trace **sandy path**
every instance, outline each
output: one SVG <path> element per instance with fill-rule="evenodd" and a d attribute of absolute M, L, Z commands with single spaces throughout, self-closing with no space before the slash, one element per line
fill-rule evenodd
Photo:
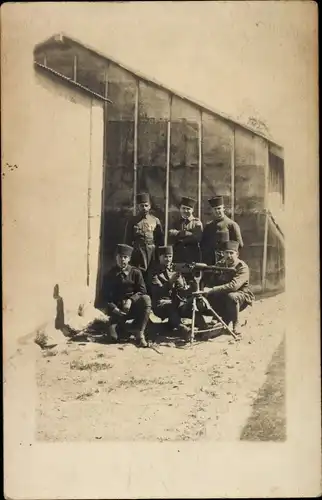
<path fill-rule="evenodd" d="M 238 439 L 252 411 L 252 405 L 260 389 L 266 381 L 266 371 L 273 355 L 283 338 L 285 325 L 284 318 L 284 296 L 280 295 L 256 302 L 242 317 L 247 320 L 242 341 L 230 343 L 230 337 L 223 335 L 212 340 L 181 349 L 175 347 L 174 343 L 166 342 L 157 346 L 159 353 L 151 349 L 137 349 L 133 344 L 117 345 L 107 345 L 95 343 L 71 343 L 62 348 L 46 351 L 39 350 L 37 356 L 37 376 L 39 404 L 37 410 L 37 438 L 42 440 L 59 441 L 106 439 L 131 440 L 145 439 L 154 440 L 194 440 L 207 439 L 234 440 Z"/>

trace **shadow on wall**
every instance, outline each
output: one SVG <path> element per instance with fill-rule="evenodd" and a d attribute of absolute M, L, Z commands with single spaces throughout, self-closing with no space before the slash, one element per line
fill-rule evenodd
<path fill-rule="evenodd" d="M 56 308 L 55 327 L 58 331 L 59 330 L 63 328 L 65 324 L 64 304 L 63 299 L 60 295 L 59 292 L 59 286 L 57 283 L 54 287 L 53 297 L 56 301 Z"/>

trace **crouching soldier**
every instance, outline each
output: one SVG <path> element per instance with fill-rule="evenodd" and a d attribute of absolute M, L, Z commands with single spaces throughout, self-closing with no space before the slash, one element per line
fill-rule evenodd
<path fill-rule="evenodd" d="M 192 313 L 192 307 L 191 290 L 182 274 L 174 271 L 172 263 L 173 257 L 173 246 L 165 246 L 159 248 L 159 255 L 160 263 L 159 268 L 156 268 L 153 276 L 151 285 L 152 299 L 152 306 L 154 314 L 163 319 L 168 319 L 168 326 L 170 330 L 178 330 L 179 334 L 186 338 L 190 335 L 190 329 L 181 322 L 183 317 L 191 317 Z M 196 322 L 204 327 L 204 319 L 198 311 L 196 314 Z"/>
<path fill-rule="evenodd" d="M 222 272 L 213 274 L 212 281 L 208 281 L 208 287 L 203 290 L 202 295 L 206 297 L 211 306 L 228 326 L 231 321 L 233 330 L 235 334 L 240 335 L 239 315 L 240 311 L 244 310 L 247 306 L 253 304 L 254 296 L 249 286 L 249 269 L 246 263 L 239 259 L 238 249 L 239 243 L 235 241 L 227 241 L 222 244 L 227 270 L 223 268 Z"/>
<path fill-rule="evenodd" d="M 151 310 L 151 299 L 147 294 L 145 285 L 141 271 L 129 264 L 133 249 L 132 247 L 124 244 L 118 244 L 116 252 L 116 264 L 108 273 L 104 281 L 103 295 L 106 306 L 106 312 L 110 315 L 109 334 L 111 340 L 116 341 L 121 338 L 126 338 L 129 334 L 126 329 L 125 323 L 129 319 L 134 319 L 130 332 L 135 334 L 140 347 L 147 347 L 145 332 L 148 323 Z"/>

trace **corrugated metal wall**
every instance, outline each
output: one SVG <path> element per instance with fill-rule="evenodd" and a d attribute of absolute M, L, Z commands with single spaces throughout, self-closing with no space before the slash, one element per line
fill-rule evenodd
<path fill-rule="evenodd" d="M 252 283 L 255 293 L 265 288 L 279 290 L 284 287 L 284 247 L 283 240 L 268 212 L 270 193 L 282 190 L 282 204 L 284 199 L 284 163 L 271 150 L 268 141 L 248 130 L 194 104 L 138 76 L 78 45 L 66 45 L 64 54 L 56 48 L 52 50 L 60 55 L 55 58 L 46 57 L 55 70 L 60 68 L 71 78 L 71 65 L 77 64 L 77 80 L 82 84 L 101 94 L 107 94 L 114 104 L 108 106 L 105 126 L 104 195 L 102 267 L 106 270 L 111 264 L 116 244 L 122 240 L 126 218 L 135 211 L 135 194 L 140 191 L 148 191 L 152 197 L 153 211 L 161 220 L 166 229 L 170 227 L 182 195 L 192 196 L 198 199 L 197 213 L 205 224 L 212 218 L 208 198 L 216 194 L 224 195 L 227 214 L 233 217 L 240 225 L 245 244 L 240 256 L 250 265 Z"/>

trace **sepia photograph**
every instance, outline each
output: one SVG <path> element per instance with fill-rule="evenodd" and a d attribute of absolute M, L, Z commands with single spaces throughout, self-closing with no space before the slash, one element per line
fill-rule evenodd
<path fill-rule="evenodd" d="M 5 477 L 7 498 L 159 498 L 287 496 L 317 496 L 321 489 L 321 456 L 319 371 L 317 25 L 317 10 L 314 2 L 130 2 L 8 3 L 2 9 L 2 192 L 5 444 Z M 211 460 L 219 461 L 223 477 L 215 484 L 211 479 Z M 223 463 L 231 463 L 243 479 L 233 480 Z M 250 476 L 247 466 L 258 463 L 258 481 Z M 163 470 L 145 465 L 153 462 L 154 450 Z M 309 473 L 303 471 L 302 459 L 313 463 Z M 20 463 L 29 463 L 21 478 L 17 473 Z M 267 478 L 265 462 L 273 463 L 272 476 Z M 199 475 L 205 466 L 207 471 L 205 484 Z M 111 456 L 104 469 L 104 450 Z M 283 460 L 289 464 L 281 478 Z"/>

